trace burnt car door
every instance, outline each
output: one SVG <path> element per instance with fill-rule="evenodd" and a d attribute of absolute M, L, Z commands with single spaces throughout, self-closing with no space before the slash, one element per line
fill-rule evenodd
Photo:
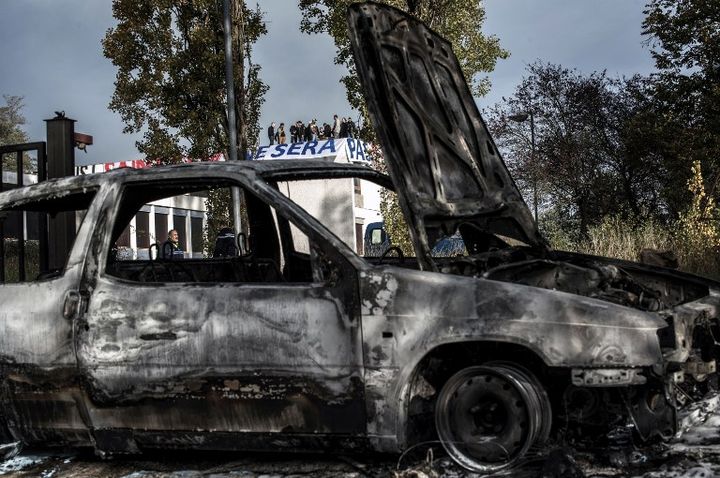
<path fill-rule="evenodd" d="M 79 286 L 84 257 L 99 209 L 98 201 L 91 207 L 96 191 L 92 184 L 57 184 L 40 191 L 13 191 L 14 199 L 0 206 L 0 234 L 2 259 L 0 264 L 0 377 L 2 406 L 0 410 L 0 428 L 6 423 L 11 433 L 27 442 L 40 441 L 64 437 L 67 443 L 86 444 L 83 434 L 88 426 L 76 407 L 79 395 L 76 362 L 73 346 L 73 321 L 82 304 Z"/>
<path fill-rule="evenodd" d="M 88 411 L 95 429 L 132 429 L 137 440 L 147 439 L 153 444 L 163 443 L 172 432 L 182 432 L 185 445 L 218 447 L 233 446 L 203 441 L 203 432 L 224 432 L 359 435 L 365 430 L 361 345 L 358 321 L 346 295 L 356 293 L 357 283 L 347 270 L 343 282 L 336 279 L 343 266 L 326 257 L 321 243 L 314 256 L 299 264 L 287 254 L 289 243 L 280 233 L 291 226 L 315 243 L 314 231 L 289 223 L 282 205 L 276 205 L 269 185 L 251 192 L 241 190 L 245 202 L 247 247 L 241 247 L 242 255 L 234 257 L 190 257 L 174 259 L 140 259 L 120 260 L 112 255 L 112 246 L 132 216 L 138 217 L 145 205 L 155 205 L 155 215 L 161 207 L 174 207 L 175 229 L 180 229 L 178 218 L 182 204 L 204 204 L 205 198 L 223 194 L 230 198 L 229 188 L 242 185 L 213 176 L 189 179 L 173 178 L 125 184 L 120 201 L 107 203 L 107 213 L 115 222 L 97 248 L 97 274 L 90 287 L 91 294 L 78 341 L 78 359 L 93 399 Z M 186 251 L 197 249 L 192 231 L 179 246 Z M 234 437 L 234 447 L 258 447 L 260 440 L 244 446 Z M 159 242 L 166 231 L 156 231 Z"/>
<path fill-rule="evenodd" d="M 487 238 L 483 233 L 504 235 L 544 249 L 545 244 L 480 115 L 450 43 L 416 19 L 392 7 L 373 3 L 353 4 L 348 10 L 350 38 L 360 79 L 366 94 L 369 112 L 377 129 L 388 170 L 397 188 L 401 206 L 408 219 L 420 266 L 425 269 L 435 269 L 430 252 L 436 242 L 455 233 L 461 227 L 468 250 L 478 249 Z"/>

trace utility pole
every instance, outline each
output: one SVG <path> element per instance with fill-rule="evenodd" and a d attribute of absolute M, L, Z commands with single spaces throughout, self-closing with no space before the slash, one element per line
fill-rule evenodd
<path fill-rule="evenodd" d="M 532 166 L 533 188 L 534 215 L 535 223 L 538 224 L 538 188 L 537 173 L 536 150 L 535 131 L 534 118 L 534 114 L 532 110 L 529 111 L 531 134 L 531 162 Z"/>
<path fill-rule="evenodd" d="M 223 4 L 224 20 L 225 68 L 227 99 L 227 112 L 229 139 L 229 161 L 238 161 L 237 142 L 237 130 L 235 106 L 233 65 L 232 38 L 232 28 L 230 12 L 230 5 L 233 0 L 224 0 Z M 241 202 L 241 196 L 239 187 L 232 187 L 232 202 L 234 230 L 237 235 L 242 228 L 240 208 Z"/>

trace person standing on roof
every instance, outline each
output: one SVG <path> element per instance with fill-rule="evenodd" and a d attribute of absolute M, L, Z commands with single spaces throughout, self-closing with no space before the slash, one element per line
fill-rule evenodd
<path fill-rule="evenodd" d="M 356 136 L 356 127 L 354 121 L 350 118 L 352 117 L 348 117 L 347 124 L 347 129 L 348 137 L 351 138 L 355 138 Z"/>
<path fill-rule="evenodd" d="M 311 125 L 312 141 L 317 141 L 319 137 L 319 130 L 317 124 L 317 120 L 313 118 Z"/>
<path fill-rule="evenodd" d="M 275 140 L 275 122 L 272 122 L 267 131 L 269 141 L 269 145 L 273 145 Z"/>
<path fill-rule="evenodd" d="M 336 113 L 333 117 L 333 121 L 332 134 L 333 138 L 337 138 L 339 137 L 340 129 L 340 119 L 339 119 L 337 114 Z"/>
<path fill-rule="evenodd" d="M 347 138 L 348 136 L 347 123 L 345 118 L 343 117 L 341 120 L 339 137 L 342 138 Z"/>

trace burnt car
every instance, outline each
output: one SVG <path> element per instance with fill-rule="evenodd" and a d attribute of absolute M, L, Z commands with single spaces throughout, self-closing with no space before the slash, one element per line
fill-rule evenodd
<path fill-rule="evenodd" d="M 309 161 L 251 161 L 192 164 L 53 180 L 0 194 L 0 216 L 39 238 L 38 261 L 24 261 L 18 279 L 0 284 L 0 412 L 5 440 L 93 447 L 105 455 L 160 447 L 257 450 L 280 448 L 299 450 L 334 449 L 397 453 L 424 442 L 440 442 L 457 464 L 482 473 L 514 466 L 553 437 L 606 436 L 624 431 L 646 441 L 671 438 L 677 431 L 678 410 L 714 387 L 720 296 L 717 282 L 675 271 L 623 261 L 549 250 L 506 168 L 480 115 L 449 44 L 421 23 L 392 8 L 371 3 L 351 6 L 347 18 L 358 70 L 385 155 L 389 176 L 359 165 Z M 244 210 L 239 256 L 166 259 L 117 253 L 129 231 L 152 250 L 151 223 L 157 232 L 170 228 L 170 219 L 158 216 L 171 205 L 198 203 L 214 195 L 237 198 L 233 205 Z M 353 177 L 396 191 L 406 217 L 416 257 L 361 257 L 341 234 L 347 206 L 332 195 L 334 182 L 353 184 Z M 457 233 L 468 255 L 435 258 L 434 244 Z M 329 194 L 311 207 L 300 204 L 313 191 L 324 189 Z M 182 230 L 195 217 L 187 211 L 173 217 L 173 227 Z M 31 248 L 17 244 L 27 256 Z"/>

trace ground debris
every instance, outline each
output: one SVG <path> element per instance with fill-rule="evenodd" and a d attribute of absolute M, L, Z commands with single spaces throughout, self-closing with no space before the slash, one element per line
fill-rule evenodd
<path fill-rule="evenodd" d="M 393 474 L 393 478 L 438 478 L 441 476 L 435 468 L 434 452 L 432 448 L 429 447 L 425 460 L 418 464 L 407 468 L 401 471 L 395 471 Z"/>
<path fill-rule="evenodd" d="M 585 478 L 585 474 L 581 469 L 572 455 L 572 449 L 563 448 L 551 451 L 548 455 L 542 467 L 540 478 Z"/>
<path fill-rule="evenodd" d="M 22 449 L 22 442 L 14 442 L 0 445 L 0 461 L 8 460 L 14 457 L 19 454 Z"/>

